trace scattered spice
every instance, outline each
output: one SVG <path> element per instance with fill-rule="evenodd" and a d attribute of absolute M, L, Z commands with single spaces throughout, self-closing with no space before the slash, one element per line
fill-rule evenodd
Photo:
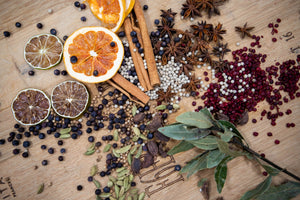
<path fill-rule="evenodd" d="M 243 27 L 237 27 L 236 25 L 235 30 L 241 34 L 241 37 L 242 39 L 246 37 L 244 36 L 252 37 L 252 35 L 250 33 L 251 30 L 255 28 L 253 27 L 247 27 L 247 22 L 246 22 Z"/>

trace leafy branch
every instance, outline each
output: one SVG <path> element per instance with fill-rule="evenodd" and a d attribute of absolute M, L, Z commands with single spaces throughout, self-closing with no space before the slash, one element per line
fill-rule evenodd
<path fill-rule="evenodd" d="M 255 160 L 268 172 L 269 176 L 254 189 L 247 192 L 241 197 L 241 200 L 260 199 L 269 199 L 267 197 L 277 196 L 275 197 L 280 200 L 282 195 L 282 199 L 288 199 L 295 197 L 300 193 L 300 184 L 295 182 L 290 181 L 279 186 L 271 186 L 272 177 L 277 175 L 280 172 L 285 173 L 300 182 L 300 178 L 287 170 L 277 165 L 259 154 L 250 148 L 241 134 L 232 123 L 222 120 L 216 120 L 206 108 L 196 112 L 186 112 L 176 117 L 176 123 L 158 129 L 161 133 L 175 140 L 181 140 L 181 142 L 172 148 L 167 154 L 172 155 L 189 150 L 195 147 L 206 151 L 198 155 L 191 160 L 181 169 L 181 173 L 187 173 L 188 178 L 197 172 L 206 169 L 215 168 L 215 179 L 218 192 L 221 193 L 227 176 L 227 162 L 239 156 L 246 156 L 251 159 Z M 269 165 L 263 165 L 259 160 L 259 159 L 267 163 Z"/>

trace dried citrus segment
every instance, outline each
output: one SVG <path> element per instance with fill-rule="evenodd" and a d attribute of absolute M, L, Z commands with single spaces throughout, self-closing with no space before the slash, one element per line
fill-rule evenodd
<path fill-rule="evenodd" d="M 128 16 L 128 15 L 132 10 L 134 6 L 135 2 L 135 0 L 124 0 L 126 1 L 125 5 L 126 3 L 126 8 L 125 17 Z"/>
<path fill-rule="evenodd" d="M 124 51 L 123 45 L 121 41 L 116 34 L 109 30 L 105 28 L 101 27 L 85 27 L 78 30 L 69 36 L 64 46 L 64 58 L 65 66 L 70 76 L 80 81 L 85 82 L 93 83 L 106 81 L 116 74 L 121 64 L 123 59 Z"/>
<path fill-rule="evenodd" d="M 53 89 L 51 97 L 52 107 L 57 114 L 63 117 L 68 118 L 75 118 L 82 114 L 86 108 L 88 103 L 89 98 L 89 94 L 86 88 L 82 83 L 75 81 L 66 81 L 59 84 Z"/>
<path fill-rule="evenodd" d="M 114 32 L 116 32 L 121 26 L 125 18 L 126 6 L 125 0 L 88 0 L 89 5 L 92 12 L 98 19 L 104 23 L 103 25 Z"/>
<path fill-rule="evenodd" d="M 32 67 L 38 69 L 47 69 L 52 67 L 56 65 L 60 62 L 62 56 L 63 50 L 63 45 L 59 39 L 59 38 L 53 35 L 49 34 L 42 34 L 40 35 L 34 36 L 31 38 L 29 40 L 26 44 L 24 50 L 24 57 L 26 62 Z"/>
<path fill-rule="evenodd" d="M 19 92 L 13 101 L 11 107 L 14 117 L 18 122 L 24 125 L 35 125 L 40 123 L 47 118 L 48 114 L 49 114 L 51 106 L 49 98 L 46 95 L 43 91 L 37 89 L 29 88 L 30 89 L 26 89 Z"/>

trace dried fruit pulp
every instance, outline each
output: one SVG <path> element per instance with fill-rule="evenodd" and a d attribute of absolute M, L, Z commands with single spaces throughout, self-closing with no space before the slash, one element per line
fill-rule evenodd
<path fill-rule="evenodd" d="M 86 82 L 92 82 L 92 83 L 105 81 L 111 78 L 118 70 L 121 64 L 124 55 L 124 51 L 122 43 L 118 37 L 112 32 L 105 28 L 101 27 L 84 27 L 74 32 L 67 40 L 64 47 L 64 58 L 65 66 L 70 75 L 74 78 L 81 81 Z M 72 64 L 69 59 L 73 56 L 76 56 L 77 62 Z M 97 71 L 97 75 L 95 77 L 94 71 Z M 116 45 L 111 45 L 112 41 Z"/>
<path fill-rule="evenodd" d="M 32 67 L 38 69 L 47 69 L 52 67 L 56 65 L 60 62 L 62 56 L 63 46 L 59 38 L 53 35 L 47 34 L 42 34 L 40 35 L 34 36 L 31 38 L 29 40 L 26 44 L 24 50 L 24 57 L 27 63 Z"/>
<path fill-rule="evenodd" d="M 19 92 L 15 99 L 13 101 L 11 106 L 15 119 L 20 123 L 24 125 L 34 125 L 38 124 L 47 118 L 48 115 L 50 111 L 51 106 L 49 98 L 47 97 L 45 93 L 40 90 L 29 88 L 31 89 L 26 89 Z"/>
<path fill-rule="evenodd" d="M 89 98 L 89 96 L 88 92 L 86 88 L 83 84 L 76 81 L 66 81 L 62 83 L 61 83 L 54 88 L 52 92 L 51 98 L 52 106 L 56 113 L 61 116 L 67 118 L 75 118 L 79 116 L 79 115 L 83 113 L 87 106 Z"/>

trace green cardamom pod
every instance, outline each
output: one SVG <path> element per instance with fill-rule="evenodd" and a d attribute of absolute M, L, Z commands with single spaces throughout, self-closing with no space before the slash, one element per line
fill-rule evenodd
<path fill-rule="evenodd" d="M 116 184 L 120 186 L 123 186 L 123 181 L 117 181 Z"/>
<path fill-rule="evenodd" d="M 121 177 L 125 175 L 129 174 L 129 170 L 125 169 L 127 170 L 124 170 L 117 174 L 118 177 Z"/>
<path fill-rule="evenodd" d="M 91 145 L 87 150 L 87 151 L 91 151 L 95 149 L 95 143 L 91 144 Z"/>
<path fill-rule="evenodd" d="M 71 137 L 71 135 L 69 134 L 61 134 L 59 138 L 62 139 L 67 139 Z"/>
<path fill-rule="evenodd" d="M 41 194 L 44 190 L 44 183 L 42 183 L 39 187 L 37 193 L 37 194 Z"/>
<path fill-rule="evenodd" d="M 90 174 L 92 176 L 96 175 L 97 171 L 98 173 L 98 168 L 95 164 L 91 169 Z"/>
<path fill-rule="evenodd" d="M 113 149 L 112 152 L 115 157 L 119 158 L 120 156 L 120 154 L 115 151 L 117 150 Z"/>
<path fill-rule="evenodd" d="M 117 199 L 111 196 L 110 197 L 109 196 L 110 200 L 117 200 Z"/>
<path fill-rule="evenodd" d="M 108 144 L 104 147 L 103 152 L 108 152 L 110 150 L 111 146 L 111 144 Z"/>
<path fill-rule="evenodd" d="M 116 141 L 118 141 L 118 138 L 119 134 L 117 130 L 114 130 L 113 136 L 113 140 Z"/>
<path fill-rule="evenodd" d="M 128 145 L 126 146 L 116 150 L 116 153 L 121 153 L 119 154 L 125 153 L 129 151 L 131 147 L 131 145 Z"/>
<path fill-rule="evenodd" d="M 132 115 L 135 116 L 136 115 L 137 107 L 134 105 L 133 104 L 132 111 Z"/>
<path fill-rule="evenodd" d="M 149 139 L 144 135 L 142 134 L 141 133 L 140 138 L 146 141 Z"/>
<path fill-rule="evenodd" d="M 138 200 L 143 200 L 145 196 L 145 192 L 143 192 L 139 194 Z"/>
<path fill-rule="evenodd" d="M 127 200 L 132 200 L 132 198 L 133 197 L 129 196 L 128 195 Z"/>
<path fill-rule="evenodd" d="M 120 196 L 119 200 L 124 200 L 126 196 L 125 195 L 121 195 L 123 196 Z"/>
<path fill-rule="evenodd" d="M 114 185 L 116 198 L 118 199 L 119 197 L 120 188 L 116 185 Z"/>
<path fill-rule="evenodd" d="M 132 128 L 135 135 L 138 136 L 140 135 L 140 131 L 139 128 L 135 127 Z"/>
<path fill-rule="evenodd" d="M 130 151 L 130 154 L 134 154 L 137 149 L 137 145 L 134 145 Z"/>
<path fill-rule="evenodd" d="M 124 170 L 126 169 L 123 167 L 120 168 L 118 168 L 117 167 L 116 172 L 119 173 Z"/>
<path fill-rule="evenodd" d="M 122 188 L 121 186 L 119 195 L 121 198 L 124 194 L 125 191 L 123 186 Z"/>
<path fill-rule="evenodd" d="M 94 179 L 93 182 L 95 184 L 96 188 L 100 188 L 101 186 L 100 182 Z"/>
<path fill-rule="evenodd" d="M 83 154 L 86 155 L 91 155 L 95 153 L 95 150 L 90 150 L 92 151 L 87 151 Z"/>
<path fill-rule="evenodd" d="M 102 200 L 97 194 L 96 199 L 97 200 Z"/>
<path fill-rule="evenodd" d="M 113 182 L 112 181 L 108 181 L 107 185 L 109 188 L 113 186 Z"/>
<path fill-rule="evenodd" d="M 141 144 L 136 155 L 135 154 L 135 158 L 139 158 L 141 156 L 142 152 L 142 146 Z"/>
<path fill-rule="evenodd" d="M 138 193 L 138 189 L 137 188 L 133 188 L 130 190 L 130 194 L 134 195 Z"/>
<path fill-rule="evenodd" d="M 71 127 L 69 128 L 65 128 L 60 130 L 60 134 L 62 135 L 70 133 L 71 129 Z"/>
<path fill-rule="evenodd" d="M 113 182 L 114 183 L 117 181 L 115 177 L 111 176 L 109 176 L 109 180 Z"/>
<path fill-rule="evenodd" d="M 166 109 L 166 105 L 160 105 L 155 108 L 157 110 L 165 110 Z"/>
<path fill-rule="evenodd" d="M 129 176 L 129 182 L 131 183 L 133 181 L 134 177 L 131 173 Z"/>
<path fill-rule="evenodd" d="M 139 139 L 139 136 L 135 136 L 137 135 L 133 136 L 132 141 L 135 142 Z"/>
<path fill-rule="evenodd" d="M 128 164 L 131 165 L 132 161 L 132 155 L 129 153 L 127 156 Z"/>
<path fill-rule="evenodd" d="M 103 193 L 99 195 L 101 198 L 107 198 L 111 196 L 111 194 L 109 193 Z"/>

